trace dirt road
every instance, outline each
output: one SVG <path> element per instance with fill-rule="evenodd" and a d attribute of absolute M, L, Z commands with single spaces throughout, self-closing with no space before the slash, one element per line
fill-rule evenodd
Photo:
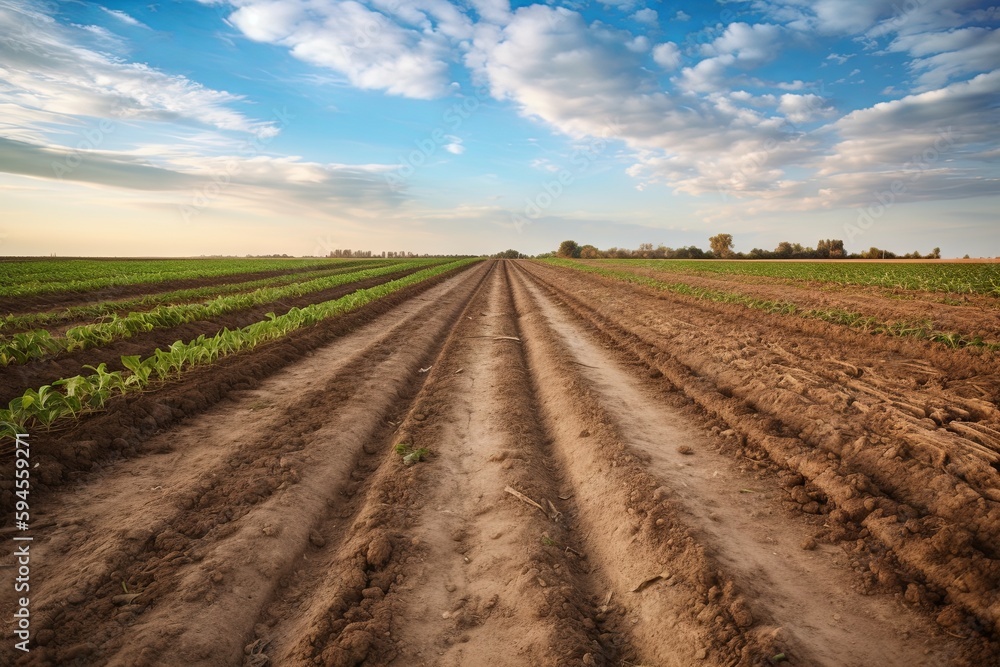
<path fill-rule="evenodd" d="M 117 457 L 51 480 L 32 534 L 32 651 L 21 655 L 6 638 L 0 656 L 16 665 L 490 665 L 829 665 L 995 665 L 996 591 L 981 590 L 995 575 L 996 499 L 984 496 L 993 468 L 959 448 L 949 455 L 984 503 L 972 509 L 927 492 L 928 468 L 884 457 L 891 471 L 858 478 L 869 455 L 855 440 L 867 436 L 880 457 L 903 436 L 823 398 L 837 391 L 816 366 L 774 354 L 784 338 L 712 307 L 680 313 L 647 292 L 534 264 L 496 260 L 453 275 L 298 343 L 297 354 L 273 355 L 259 377 L 214 392 L 200 389 L 201 402 L 157 422 L 148 402 L 120 406 Z M 787 375 L 786 388 L 808 383 L 806 368 L 823 379 L 799 408 L 764 373 Z M 913 391 L 881 375 L 879 385 L 865 385 L 901 404 Z M 925 565 L 939 534 L 950 529 L 955 553 Z M 65 452 L 81 432 L 40 438 L 36 447 Z M 759 352 L 739 359 L 721 348 L 750 340 Z M 830 459 L 832 429 L 851 436 Z M 89 454 L 102 448 L 91 425 L 85 448 Z M 157 425 L 125 417 L 142 408 Z M 899 515 L 917 530 L 897 536 Z M 948 404 L 968 412 L 972 398 Z M 789 432 L 776 435 L 776 414 Z M 862 366 L 846 354 L 840 363 Z"/>

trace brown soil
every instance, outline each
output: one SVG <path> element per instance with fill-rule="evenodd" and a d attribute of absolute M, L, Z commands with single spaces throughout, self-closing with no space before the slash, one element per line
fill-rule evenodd
<path fill-rule="evenodd" d="M 208 319 L 195 321 L 172 327 L 159 328 L 97 348 L 78 350 L 21 365 L 15 364 L 0 368 L 0 405 L 6 405 L 11 399 L 22 394 L 25 388 L 36 388 L 60 379 L 90 372 L 84 365 L 96 366 L 106 362 L 108 370 L 122 370 L 121 357 L 129 355 L 149 356 L 158 348 L 166 348 L 177 340 L 190 341 L 201 335 L 211 336 L 225 328 L 234 329 L 244 327 L 264 319 L 269 312 L 283 313 L 293 308 L 339 298 L 357 290 L 371 287 L 397 279 L 415 272 L 420 269 L 411 269 L 405 271 L 360 281 L 297 297 L 274 302 Z"/>
<path fill-rule="evenodd" d="M 0 313 L 20 313 L 45 311 L 77 305 L 139 296 L 185 289 L 257 280 L 277 276 L 313 272 L 327 267 L 309 267 L 305 268 L 277 270 L 200 278 L 182 279 L 153 283 L 113 286 L 97 290 L 56 292 L 34 295 L 11 297 L 0 297 Z"/>
<path fill-rule="evenodd" d="M 495 260 L 185 377 L 161 391 L 121 401 L 68 434 L 32 435 L 33 475 L 48 488 L 33 489 L 32 651 L 21 655 L 8 637 L 0 647 L 5 665 L 490 665 L 865 665 L 996 665 L 996 501 L 987 445 L 972 441 L 995 427 L 996 413 L 973 387 L 996 388 L 996 377 L 941 371 L 976 359 L 959 351 L 917 362 L 871 338 L 813 329 L 725 307 L 697 306 L 538 264 Z M 947 398 L 943 413 L 920 420 L 905 410 Z M 429 450 L 425 460 L 405 466 L 396 445 Z M 925 375 L 935 382 L 905 384 L 899 378 Z M 14 609 L 7 593 L 0 614 L 9 619 Z"/>

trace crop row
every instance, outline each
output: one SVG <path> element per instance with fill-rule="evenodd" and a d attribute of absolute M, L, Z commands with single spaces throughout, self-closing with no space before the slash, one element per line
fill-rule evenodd
<path fill-rule="evenodd" d="M 681 282 L 665 282 L 646 276 L 563 259 L 545 259 L 546 263 L 575 270 L 592 273 L 624 282 L 633 283 L 709 301 L 734 304 L 775 314 L 792 315 L 810 319 L 817 319 L 868 333 L 917 338 L 937 342 L 953 348 L 976 347 L 1000 351 L 1000 341 L 985 341 L 980 335 L 970 336 L 954 332 L 945 332 L 935 329 L 931 321 L 912 322 L 904 321 L 884 322 L 870 315 L 839 309 L 820 309 L 804 308 L 792 302 L 756 298 L 743 294 L 692 286 Z"/>
<path fill-rule="evenodd" d="M 0 262 L 0 297 L 9 297 L 68 291 L 85 291 L 108 287 L 161 282 L 170 280 L 211 277 L 273 271 L 304 269 L 331 265 L 338 260 L 324 259 L 175 259 L 171 260 L 53 260 Z"/>
<path fill-rule="evenodd" d="M 88 366 L 94 373 L 60 380 L 36 389 L 29 389 L 8 404 L 8 408 L 0 410 L 0 438 L 12 437 L 18 433 L 25 433 L 37 425 L 48 427 L 60 420 L 79 417 L 83 413 L 102 409 L 112 397 L 145 388 L 155 382 L 178 376 L 191 367 L 212 363 L 225 356 L 252 349 L 263 343 L 278 339 L 297 329 L 317 323 L 325 319 L 350 312 L 400 290 L 446 272 L 463 267 L 480 260 L 471 258 L 432 266 L 409 275 L 377 286 L 356 291 L 341 298 L 290 310 L 283 315 L 268 314 L 268 318 L 236 330 L 225 329 L 210 338 L 203 335 L 189 342 L 177 341 L 165 350 L 159 349 L 144 359 L 134 356 L 121 357 L 125 371 L 108 371 L 103 363 L 97 367 Z"/>
<path fill-rule="evenodd" d="M 144 312 L 132 312 L 124 316 L 113 315 L 106 321 L 74 327 L 67 330 L 65 336 L 52 336 L 47 330 L 39 329 L 16 334 L 0 342 L 0 367 L 15 363 L 21 364 L 43 357 L 79 349 L 88 349 L 105 345 L 115 340 L 127 338 L 139 333 L 205 319 L 273 302 L 285 298 L 301 296 L 338 286 L 427 265 L 428 260 L 415 261 L 331 276 L 285 286 L 261 288 L 247 293 L 219 297 L 203 303 L 166 305 Z"/>
<path fill-rule="evenodd" d="M 142 310 L 164 304 L 177 304 L 227 294 L 252 291 L 258 288 L 296 283 L 355 270 L 360 264 L 370 269 L 403 262 L 396 260 L 354 260 L 335 263 L 335 268 L 292 273 L 249 281 L 205 286 L 144 295 L 133 298 L 114 301 L 104 301 L 68 307 L 60 310 L 12 314 L 0 317 L 0 329 L 14 329 L 50 327 L 64 322 L 87 319 L 95 319 L 123 311 Z"/>
<path fill-rule="evenodd" d="M 1000 296 L 1000 263 L 926 263 L 765 261 L 633 260 L 600 260 L 600 264 L 637 267 L 670 273 L 740 275 L 759 276 L 802 281 L 815 281 L 878 287 L 892 289 L 972 294 L 976 293 Z"/>

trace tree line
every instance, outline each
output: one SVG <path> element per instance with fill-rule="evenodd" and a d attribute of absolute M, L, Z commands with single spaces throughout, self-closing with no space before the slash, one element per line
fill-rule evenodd
<path fill-rule="evenodd" d="M 805 247 L 798 243 L 781 241 L 773 251 L 756 248 L 747 253 L 733 251 L 733 235 L 724 233 L 709 237 L 710 250 L 704 250 L 694 245 L 676 248 L 659 245 L 654 247 L 652 243 L 645 243 L 634 249 L 612 247 L 604 250 L 588 244 L 580 245 L 572 240 L 563 241 L 553 254 L 559 257 L 589 259 L 607 258 L 628 259 L 771 259 L 940 259 L 940 248 L 934 248 L 929 254 L 922 254 L 918 251 L 902 254 L 875 247 L 856 253 L 846 253 L 842 239 L 820 239 L 815 247 Z"/>

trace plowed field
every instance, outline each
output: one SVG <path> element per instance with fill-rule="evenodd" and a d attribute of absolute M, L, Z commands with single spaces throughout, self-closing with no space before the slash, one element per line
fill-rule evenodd
<path fill-rule="evenodd" d="M 843 667 L 1000 664 L 1000 363 L 994 353 L 861 332 L 844 326 L 701 300 L 537 262 L 488 261 L 420 283 L 357 310 L 190 372 L 151 391 L 123 396 L 70 427 L 30 434 L 32 451 L 31 651 L 14 649 L 15 595 L 4 577 L 2 664 L 157 666 L 627 666 L 774 665 Z M 981 298 L 967 308 L 949 305 L 945 316 L 963 330 L 997 332 L 996 306 Z M 916 309 L 878 291 L 823 295 L 877 313 Z M 4 525 L 10 527 L 13 457 L 4 458 Z M 15 570 L 15 527 L 4 528 L 2 566 Z M 771 298 L 784 288 L 802 301 L 809 293 L 775 285 L 753 287 Z"/>

